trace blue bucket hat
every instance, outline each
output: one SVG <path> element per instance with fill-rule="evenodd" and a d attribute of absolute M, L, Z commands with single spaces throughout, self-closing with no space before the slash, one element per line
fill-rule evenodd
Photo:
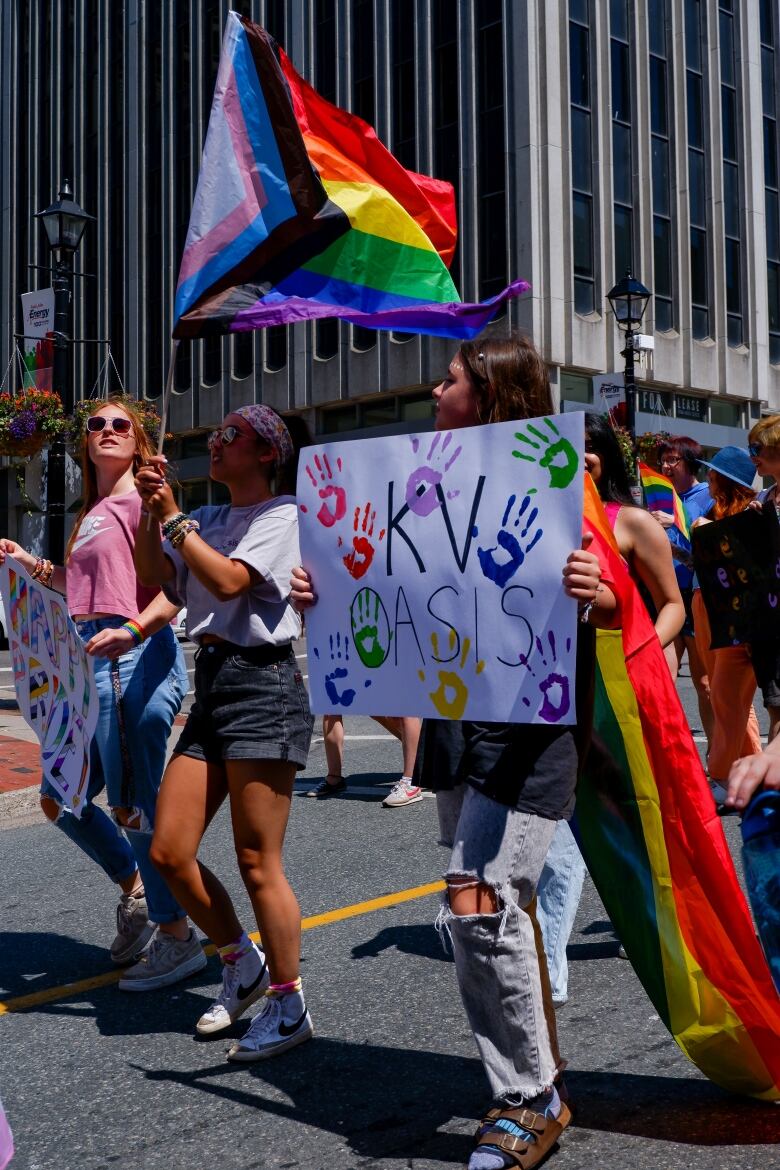
<path fill-rule="evenodd" d="M 716 453 L 711 461 L 699 460 L 703 465 L 712 468 L 718 473 L 748 488 L 752 487 L 756 472 L 754 464 L 746 451 L 736 446 L 729 445 L 723 448 Z"/>

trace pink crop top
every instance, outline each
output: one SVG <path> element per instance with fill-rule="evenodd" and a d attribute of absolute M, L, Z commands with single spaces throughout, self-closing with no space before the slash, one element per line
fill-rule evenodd
<path fill-rule="evenodd" d="M 137 580 L 133 559 L 135 536 L 141 517 L 141 500 L 136 490 L 121 495 L 99 499 L 83 518 L 66 565 L 66 583 L 68 608 L 71 614 L 103 613 L 136 619 L 158 593 L 158 589 L 143 587 Z"/>

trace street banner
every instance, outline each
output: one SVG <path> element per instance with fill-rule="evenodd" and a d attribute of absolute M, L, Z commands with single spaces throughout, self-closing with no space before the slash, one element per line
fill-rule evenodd
<path fill-rule="evenodd" d="M 620 372 L 593 376 L 593 390 L 594 404 L 600 406 L 601 412 L 609 415 L 609 419 L 613 426 L 625 426 L 627 422 L 627 413 L 624 374 Z"/>
<path fill-rule="evenodd" d="M 583 494 L 583 414 L 569 413 L 564 416 L 507 422 L 461 430 L 330 443 L 305 448 L 297 476 L 302 563 L 311 574 L 319 602 L 306 614 L 312 708 L 319 713 L 341 712 L 573 725 L 577 606 L 563 591 L 561 576 L 568 554 L 581 543 Z"/>
<path fill-rule="evenodd" d="M 760 510 L 750 509 L 740 514 L 694 528 L 692 534 L 694 563 L 711 627 L 713 649 L 776 638 L 780 632 L 780 530 L 774 508 L 770 506 Z"/>
<path fill-rule="evenodd" d="M 53 381 L 54 294 L 53 289 L 49 288 L 21 294 L 23 330 L 22 347 L 24 366 L 24 388 L 36 388 L 40 390 L 52 390 Z"/>
<path fill-rule="evenodd" d="M 90 745 L 98 720 L 99 702 L 95 684 L 93 661 L 87 653 L 66 608 L 63 597 L 32 579 L 18 561 L 9 556 L 0 568 L 0 588 L 6 616 L 6 625 L 18 704 L 21 714 L 40 740 L 42 772 L 77 818 L 81 815 L 89 782 Z"/>

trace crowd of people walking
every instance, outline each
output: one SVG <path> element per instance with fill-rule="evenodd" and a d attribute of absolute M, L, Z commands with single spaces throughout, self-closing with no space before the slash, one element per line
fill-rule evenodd
<path fill-rule="evenodd" d="M 216 944 L 222 963 L 222 987 L 194 1026 L 203 1036 L 223 1033 L 256 1002 L 261 1004 L 247 1031 L 230 1045 L 228 1060 L 247 1063 L 276 1055 L 309 1039 L 314 1032 L 300 977 L 300 909 L 283 867 L 282 852 L 296 775 L 307 764 L 313 721 L 292 642 L 301 635 L 301 614 L 316 603 L 315 584 L 300 562 L 295 484 L 298 451 L 307 434 L 264 405 L 231 410 L 209 439 L 211 477 L 228 488 L 231 503 L 182 513 L 167 477 L 165 457 L 154 454 L 139 415 L 124 398 L 98 403 L 86 423 L 82 469 L 86 492 L 62 568 L 29 553 L 13 540 L 0 540 L 0 559 L 11 554 L 37 579 L 63 593 L 87 652 L 95 658 L 100 708 L 87 806 L 76 819 L 47 782 L 40 791 L 43 813 L 121 888 L 111 959 L 124 968 L 119 988 L 137 993 L 165 987 L 203 968 L 207 957 L 190 921 Z M 561 569 L 561 589 L 578 604 L 577 727 L 417 719 L 376 717 L 402 743 L 402 775 L 383 802 L 392 809 L 419 802 L 424 788 L 436 793 L 440 838 L 451 850 L 437 928 L 453 949 L 458 987 L 490 1087 L 490 1104 L 478 1128 L 469 1170 L 535 1166 L 553 1147 L 570 1121 L 553 1007 L 568 998 L 566 951 L 586 870 L 569 824 L 590 732 L 589 683 L 594 665 L 595 629 L 620 626 L 620 605 L 600 535 L 586 529 Z M 588 415 L 584 456 L 624 564 L 646 603 L 673 677 L 686 653 L 706 739 L 709 775 L 722 786 L 723 810 L 741 808 L 761 781 L 780 788 L 776 745 L 763 753 L 753 699 L 760 686 L 773 742 L 780 728 L 780 639 L 712 649 L 708 616 L 689 543 L 667 512 L 648 512 L 636 503 L 624 455 L 608 420 Z M 553 414 L 554 407 L 545 363 L 529 341 L 516 337 L 461 344 L 433 395 L 438 431 Z M 659 445 L 658 466 L 680 495 L 692 530 L 758 506 L 780 515 L 780 415 L 754 426 L 747 451 L 728 446 L 707 459 L 696 441 L 678 436 Z M 263 943 L 255 944 L 219 877 L 198 858 L 203 835 L 225 800 L 230 808 L 236 858 Z M 187 675 L 169 621 L 186 605 L 188 636 L 197 644 L 194 703 L 166 768 L 166 745 L 187 688 Z M 323 723 L 328 774 L 306 794 L 322 800 L 345 791 L 342 719 L 329 714 Z M 772 479 L 772 487 L 757 494 L 754 475 Z M 94 801 L 106 787 L 110 816 Z"/>

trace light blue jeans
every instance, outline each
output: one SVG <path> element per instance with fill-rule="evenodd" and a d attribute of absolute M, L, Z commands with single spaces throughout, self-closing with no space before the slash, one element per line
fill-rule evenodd
<path fill-rule="evenodd" d="M 557 822 L 500 804 L 465 784 L 436 794 L 442 843 L 452 847 L 452 854 L 445 878 L 467 879 L 467 884 L 485 883 L 495 891 L 499 911 L 490 914 L 454 915 L 445 893 L 436 926 L 451 939 L 460 992 L 495 1102 L 512 1106 L 551 1087 L 560 1062 L 544 958 L 534 914 L 535 890 Z"/>
<path fill-rule="evenodd" d="M 549 972 L 553 1003 L 564 1004 L 568 997 L 568 970 L 567 947 L 572 931 L 581 895 L 586 869 L 580 850 L 568 822 L 559 821 L 542 870 L 537 892 L 537 917 L 541 928 Z"/>
<path fill-rule="evenodd" d="M 95 659 L 95 674 L 99 703 L 99 716 L 91 750 L 89 790 L 81 818 L 77 818 L 64 806 L 55 824 L 115 881 L 121 881 L 139 870 L 144 883 L 150 918 L 156 922 L 171 922 L 186 916 L 149 858 L 157 798 L 165 763 L 168 737 L 189 685 L 183 654 L 169 626 L 116 660 L 121 691 L 129 769 L 125 767 L 112 675 L 112 663 L 107 659 Z M 105 787 L 110 807 L 135 810 L 140 827 L 122 829 L 93 801 Z M 79 634 L 85 643 L 102 629 L 120 627 L 124 620 L 121 616 L 76 623 Z M 40 790 L 63 806 L 60 795 L 45 779 Z"/>

